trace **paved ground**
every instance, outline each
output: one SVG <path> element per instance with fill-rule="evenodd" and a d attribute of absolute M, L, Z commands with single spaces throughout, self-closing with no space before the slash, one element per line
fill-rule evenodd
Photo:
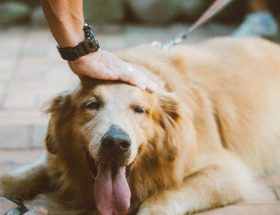
<path fill-rule="evenodd" d="M 67 64 L 60 59 L 55 48 L 55 44 L 48 30 L 28 27 L 17 27 L 0 31 L 0 173 L 4 173 L 16 168 L 21 165 L 29 163 L 39 158 L 42 152 L 46 125 L 48 118 L 40 110 L 45 102 L 56 94 L 72 86 L 77 82 L 77 78 L 68 70 Z M 123 27 L 113 26 L 107 27 L 103 29 L 98 29 L 98 37 L 102 46 L 106 49 L 112 50 L 128 47 L 142 43 L 149 43 L 155 40 L 165 41 L 187 27 L 179 24 L 167 27 L 153 27 L 127 26 Z M 280 175 L 275 175 L 267 178 L 261 182 L 265 187 L 260 193 L 261 199 L 253 203 L 244 203 L 215 210 L 201 214 L 218 215 L 230 215 L 241 214 L 252 215 L 260 214 L 269 215 L 280 214 Z M 200 29 L 190 37 L 188 42 L 191 43 L 202 41 L 210 37 L 228 35 L 234 28 L 212 24 Z"/>

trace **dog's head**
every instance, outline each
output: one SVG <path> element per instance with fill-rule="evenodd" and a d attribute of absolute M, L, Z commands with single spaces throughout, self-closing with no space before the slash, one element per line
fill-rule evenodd
<path fill-rule="evenodd" d="M 132 168 L 142 162 L 150 163 L 147 167 L 151 170 L 163 162 L 171 163 L 175 158 L 179 146 L 174 141 L 175 137 L 173 136 L 180 120 L 180 112 L 178 102 L 176 98 L 173 94 L 165 92 L 150 94 L 127 84 L 116 82 L 106 82 L 90 80 L 85 80 L 82 85 L 71 93 L 59 96 L 53 100 L 48 111 L 52 113 L 52 117 L 50 122 L 53 138 L 49 138 L 47 142 L 47 147 L 49 152 L 54 154 L 64 152 L 66 147 L 70 149 L 73 145 L 80 146 L 86 149 L 91 158 L 96 164 L 98 171 L 95 181 L 95 197 L 97 206 L 102 215 L 110 207 L 120 211 L 124 211 L 128 209 L 130 193 L 126 177 L 125 172 L 128 167 Z M 116 195 L 120 197 L 115 198 Z M 107 204 L 109 200 L 109 206 Z"/>

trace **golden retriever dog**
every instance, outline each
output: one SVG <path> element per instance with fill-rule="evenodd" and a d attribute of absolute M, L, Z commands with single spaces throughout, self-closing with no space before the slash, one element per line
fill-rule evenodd
<path fill-rule="evenodd" d="M 48 203 L 49 214 L 86 215 L 92 214 L 109 215 L 135 214 L 140 215 L 180 215 L 227 205 L 249 199 L 255 195 L 256 187 L 255 182 L 256 178 L 280 169 L 280 46 L 261 39 L 240 39 L 220 38 L 196 45 L 176 46 L 168 50 L 164 50 L 147 45 L 123 51 L 117 53 L 122 59 L 141 71 L 159 85 L 159 90 L 154 93 L 148 93 L 127 84 L 119 82 L 108 82 L 86 79 L 74 90 L 57 96 L 47 109 L 51 116 L 46 137 L 47 158 L 32 166 L 1 177 L 0 181 L 1 195 L 14 196 L 30 199 L 41 193 L 45 193 Z"/>

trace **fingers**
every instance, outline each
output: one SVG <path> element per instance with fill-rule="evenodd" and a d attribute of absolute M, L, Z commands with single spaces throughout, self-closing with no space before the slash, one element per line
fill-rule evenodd
<path fill-rule="evenodd" d="M 142 72 L 137 70 L 132 66 L 129 64 L 127 64 L 126 67 L 127 67 L 125 71 L 126 72 L 121 73 L 121 75 L 119 75 L 119 80 L 121 80 L 129 83 L 139 88 L 144 91 L 151 93 L 155 92 L 157 89 L 157 85 L 146 77 Z"/>
<path fill-rule="evenodd" d="M 128 83 L 137 87 L 143 90 L 151 93 L 157 91 L 157 85 L 145 76 L 143 72 L 129 64 L 121 60 L 119 57 L 112 53 L 107 51 L 99 50 L 98 53 L 87 55 L 82 57 L 75 61 L 69 63 L 70 68 L 81 78 L 85 76 L 97 79 L 106 80 L 112 80 L 110 81 L 119 80 Z"/>
<path fill-rule="evenodd" d="M 119 79 L 127 82 L 133 85 L 138 87 L 142 90 L 145 90 L 146 88 L 146 87 L 143 80 L 139 77 L 137 77 L 137 75 L 134 69 L 131 65 L 127 64 L 126 67 L 125 73 L 122 74 L 124 75 L 120 75 L 119 78 Z"/>

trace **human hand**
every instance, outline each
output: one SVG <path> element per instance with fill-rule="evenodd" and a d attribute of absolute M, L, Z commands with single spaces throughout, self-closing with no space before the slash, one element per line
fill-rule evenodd
<path fill-rule="evenodd" d="M 81 57 L 74 61 L 69 61 L 69 65 L 73 72 L 80 77 L 86 76 L 97 79 L 108 80 L 119 80 L 130 84 L 138 87 L 143 90 L 150 92 L 154 92 L 157 88 L 156 84 L 147 78 L 142 72 L 138 71 L 130 65 L 123 61 L 114 54 L 110 52 L 102 50 L 97 51 L 97 52 Z"/>

